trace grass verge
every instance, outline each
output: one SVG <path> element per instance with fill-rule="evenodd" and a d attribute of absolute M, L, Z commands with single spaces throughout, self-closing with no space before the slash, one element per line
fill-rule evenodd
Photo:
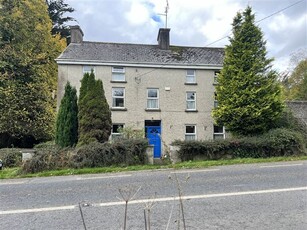
<path fill-rule="evenodd" d="M 5 168 L 0 171 L 0 179 L 26 178 L 33 177 L 61 176 L 70 175 L 88 174 L 107 173 L 115 172 L 138 171 L 142 170 L 165 169 L 182 169 L 205 168 L 215 166 L 227 165 L 242 164 L 266 163 L 273 162 L 290 161 L 307 160 L 307 156 L 292 156 L 288 157 L 283 157 L 261 158 L 244 158 L 221 160 L 199 161 L 191 161 L 183 162 L 175 164 L 159 165 L 140 165 L 124 167 L 113 166 L 111 167 L 94 168 L 72 169 L 66 169 L 47 171 L 42 172 L 33 174 L 23 174 L 20 172 L 20 168 Z"/>

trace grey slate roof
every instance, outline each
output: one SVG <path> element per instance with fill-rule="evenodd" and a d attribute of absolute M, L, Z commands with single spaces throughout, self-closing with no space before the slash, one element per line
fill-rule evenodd
<path fill-rule="evenodd" d="M 117 63 L 159 65 L 204 65 L 221 66 L 223 62 L 224 48 L 191 47 L 177 46 L 170 46 L 170 50 L 162 50 L 156 45 L 132 44 L 120 43 L 114 43 L 92 42 L 85 41 L 81 43 L 71 43 L 58 58 L 57 61 L 86 62 Z"/>

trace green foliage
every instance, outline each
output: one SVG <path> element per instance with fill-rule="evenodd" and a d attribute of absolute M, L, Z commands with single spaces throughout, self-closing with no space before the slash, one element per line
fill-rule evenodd
<path fill-rule="evenodd" d="M 122 139 L 111 144 L 109 143 L 102 143 L 94 142 L 76 149 L 66 148 L 61 148 L 54 144 L 50 143 L 38 146 L 37 145 L 36 151 L 33 157 L 25 162 L 22 166 L 22 173 L 35 173 L 50 170 L 64 169 L 68 168 L 99 167 L 115 165 L 126 166 L 130 165 L 143 164 L 145 163 L 146 150 L 148 143 L 146 139 Z"/>
<path fill-rule="evenodd" d="M 61 38 L 66 38 L 67 40 L 70 35 L 69 25 L 64 24 L 70 21 L 75 21 L 75 19 L 73 18 L 68 16 L 64 17 L 64 14 L 70 13 L 74 12 L 74 9 L 64 2 L 64 0 L 46 0 L 46 3 L 48 7 L 48 10 L 49 16 L 52 21 L 52 29 L 51 31 L 52 35 L 60 34 Z"/>
<path fill-rule="evenodd" d="M 2 160 L 4 168 L 5 167 L 17 167 L 21 165 L 22 161 L 22 154 L 20 150 L 21 149 L 11 148 L 3 148 L 5 149 L 0 149 L 0 159 Z"/>
<path fill-rule="evenodd" d="M 131 126 L 127 126 L 123 128 L 119 128 L 118 132 L 122 134 L 122 138 L 127 139 L 139 139 L 144 138 L 144 133 L 145 133 L 144 129 L 135 129 L 135 128 Z"/>
<path fill-rule="evenodd" d="M 24 139 L 32 140 L 32 144 L 26 141 L 27 145 L 33 145 L 35 142 L 52 138 L 55 113 L 55 100 L 51 94 L 56 91 L 57 71 L 57 67 L 54 59 L 59 55 L 65 44 L 57 36 L 53 37 L 50 33 L 52 25 L 47 13 L 47 9 L 46 4 L 42 1 L 30 0 L 26 1 L 16 0 L 0 0 L 0 108 L 0 135 L 5 137 L 8 142 L 4 143 L 4 146 L 9 146 L 18 139 L 17 144 L 22 144 Z"/>
<path fill-rule="evenodd" d="M 60 148 L 59 146 L 55 145 L 50 145 L 47 147 L 41 148 L 37 148 L 35 153 L 32 158 L 24 162 L 21 169 L 23 173 L 35 173 L 47 170 L 52 170 L 68 168 L 69 163 L 72 155 L 73 155 L 73 150 L 68 148 Z"/>
<path fill-rule="evenodd" d="M 307 100 L 307 59 L 304 59 L 299 62 L 292 73 L 289 78 L 285 78 L 282 83 L 285 89 L 285 91 L 286 99 L 291 100 Z"/>
<path fill-rule="evenodd" d="M 283 104 L 281 98 L 281 90 L 279 85 L 276 80 L 277 73 L 270 69 L 272 60 L 266 58 L 267 53 L 262 32 L 255 24 L 254 14 L 249 6 L 243 13 L 238 13 L 233 22 L 233 36 L 230 40 L 230 45 L 226 46 L 223 68 L 218 77 L 218 84 L 216 87 L 218 106 L 213 112 L 213 116 L 218 124 L 226 126 L 227 129 L 235 135 L 251 135 L 260 134 L 265 132 L 272 128 L 271 125 L 280 115 L 283 108 Z"/>
<path fill-rule="evenodd" d="M 91 167 L 101 167 L 115 165 L 122 165 L 126 166 L 136 164 L 145 164 L 145 157 L 146 149 L 148 145 L 148 141 L 145 139 L 122 139 L 116 141 L 113 143 L 98 143 L 96 142 L 80 147 L 75 154 L 72 159 L 72 166 L 76 168 Z"/>
<path fill-rule="evenodd" d="M 250 137 L 246 137 L 238 139 L 231 139 L 211 141 L 176 141 L 172 144 L 175 145 L 180 146 L 179 155 L 182 161 L 193 160 L 197 156 L 202 156 L 206 159 L 211 160 L 215 160 L 225 158 L 263 158 L 281 156 L 286 156 L 303 154 L 305 150 L 304 145 L 304 140 L 301 134 L 297 132 L 286 129 L 273 129 L 263 135 Z"/>
<path fill-rule="evenodd" d="M 111 133 L 112 124 L 111 119 L 111 112 L 104 93 L 103 85 L 101 80 L 96 80 L 93 72 L 90 74 L 85 74 L 81 82 L 80 94 L 78 107 L 79 109 L 78 117 L 79 125 L 79 140 L 78 144 L 79 146 L 93 142 L 98 142 L 102 143 L 108 141 L 109 137 Z"/>
<path fill-rule="evenodd" d="M 77 97 L 77 93 L 75 88 L 71 86 L 69 82 L 66 83 L 64 96 L 61 101 L 61 104 L 59 108 L 56 124 L 56 128 L 55 143 L 62 147 L 75 146 L 78 140 L 78 114 Z"/>

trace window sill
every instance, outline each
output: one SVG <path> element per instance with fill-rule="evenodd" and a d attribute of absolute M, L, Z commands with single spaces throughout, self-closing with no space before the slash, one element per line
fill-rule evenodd
<path fill-rule="evenodd" d="M 196 83 L 187 83 L 186 81 L 185 85 L 199 85 L 195 82 Z"/>
<path fill-rule="evenodd" d="M 124 108 L 118 107 L 113 107 L 112 106 L 111 111 L 127 111 L 127 108 L 122 107 Z"/>
<path fill-rule="evenodd" d="M 186 109 L 185 112 L 198 112 L 198 110 L 194 109 L 196 110 L 190 110 Z"/>
<path fill-rule="evenodd" d="M 145 111 L 150 112 L 161 112 L 161 110 L 157 108 L 158 109 L 154 109 L 146 108 Z"/>
<path fill-rule="evenodd" d="M 114 83 L 127 83 L 127 81 L 118 81 L 112 80 L 109 82 Z"/>

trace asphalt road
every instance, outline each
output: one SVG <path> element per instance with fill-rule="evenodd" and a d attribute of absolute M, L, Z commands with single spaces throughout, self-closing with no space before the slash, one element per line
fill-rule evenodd
<path fill-rule="evenodd" d="M 185 220 L 187 229 L 271 229 L 307 230 L 307 161 L 296 161 L 265 164 L 242 165 L 226 166 L 195 170 L 163 170 L 76 176 L 5 180 L 0 180 L 0 229 L 18 230 L 29 229 L 42 230 L 55 229 L 73 229 L 80 230 L 84 229 L 79 206 L 79 202 L 81 207 L 87 229 L 123 229 L 125 203 L 122 196 L 127 197 L 138 191 L 128 205 L 127 229 L 145 229 L 144 218 L 144 208 L 153 205 L 150 210 L 151 216 L 151 229 L 178 229 L 178 222 L 183 230 L 183 224 L 179 215 L 179 209 L 177 177 L 181 188 Z"/>

